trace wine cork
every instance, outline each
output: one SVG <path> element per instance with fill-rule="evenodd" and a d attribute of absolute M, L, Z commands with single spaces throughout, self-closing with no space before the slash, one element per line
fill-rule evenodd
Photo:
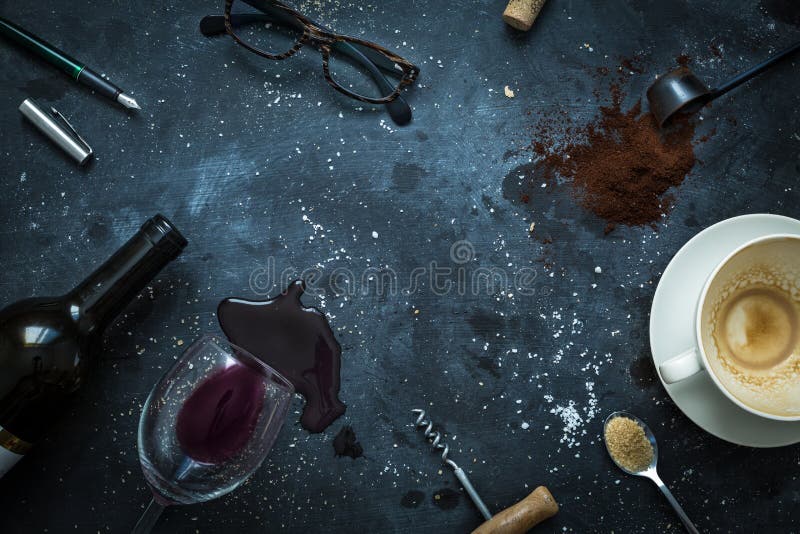
<path fill-rule="evenodd" d="M 531 28 L 546 0 L 510 0 L 503 14 L 503 20 L 508 24 L 518 30 L 526 31 Z"/>

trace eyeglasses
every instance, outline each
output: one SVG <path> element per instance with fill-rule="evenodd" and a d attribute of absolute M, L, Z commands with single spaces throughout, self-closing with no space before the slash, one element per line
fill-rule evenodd
<path fill-rule="evenodd" d="M 307 44 L 315 45 L 322 53 L 324 76 L 328 83 L 339 92 L 359 101 L 374 104 L 385 104 L 389 113 L 395 122 L 402 125 L 410 122 L 412 114 L 410 108 L 401 95 L 403 88 L 413 84 L 419 73 L 419 68 L 405 59 L 374 43 L 336 33 L 276 0 L 226 0 L 224 16 L 207 16 L 202 19 L 200 29 L 205 36 L 212 36 L 227 33 L 239 44 L 251 51 L 267 59 L 278 60 L 289 58 Z"/>

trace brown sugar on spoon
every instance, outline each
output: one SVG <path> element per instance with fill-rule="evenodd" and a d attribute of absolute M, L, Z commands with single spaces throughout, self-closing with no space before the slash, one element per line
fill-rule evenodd
<path fill-rule="evenodd" d="M 633 420 L 623 416 L 618 416 L 607 423 L 605 430 L 605 439 L 609 452 L 614 460 L 622 467 L 631 472 L 636 473 L 647 469 L 652 463 L 654 456 L 654 450 L 643 429 Z"/>

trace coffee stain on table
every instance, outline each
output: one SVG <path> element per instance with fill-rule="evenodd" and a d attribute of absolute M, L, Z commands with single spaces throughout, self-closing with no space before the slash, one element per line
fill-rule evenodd
<path fill-rule="evenodd" d="M 401 506 L 405 508 L 416 508 L 420 506 L 425 499 L 425 493 L 421 491 L 417 490 L 410 490 L 403 496 L 400 502 Z"/>
<path fill-rule="evenodd" d="M 629 367 L 629 372 L 634 384 L 641 389 L 646 389 L 656 384 L 657 382 L 657 374 L 652 359 L 648 354 L 640 357 L 633 361 Z"/>

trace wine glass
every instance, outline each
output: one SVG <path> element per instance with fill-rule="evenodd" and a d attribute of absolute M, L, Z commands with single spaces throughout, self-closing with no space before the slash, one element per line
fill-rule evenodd
<path fill-rule="evenodd" d="M 134 534 L 150 532 L 164 508 L 174 504 L 192 504 L 217 498 L 235 489 L 257 469 L 269 452 L 286 417 L 294 389 L 286 379 L 253 355 L 215 336 L 207 335 L 195 341 L 155 386 L 145 402 L 140 419 L 138 435 L 139 459 L 153 498 L 134 529 Z"/>

